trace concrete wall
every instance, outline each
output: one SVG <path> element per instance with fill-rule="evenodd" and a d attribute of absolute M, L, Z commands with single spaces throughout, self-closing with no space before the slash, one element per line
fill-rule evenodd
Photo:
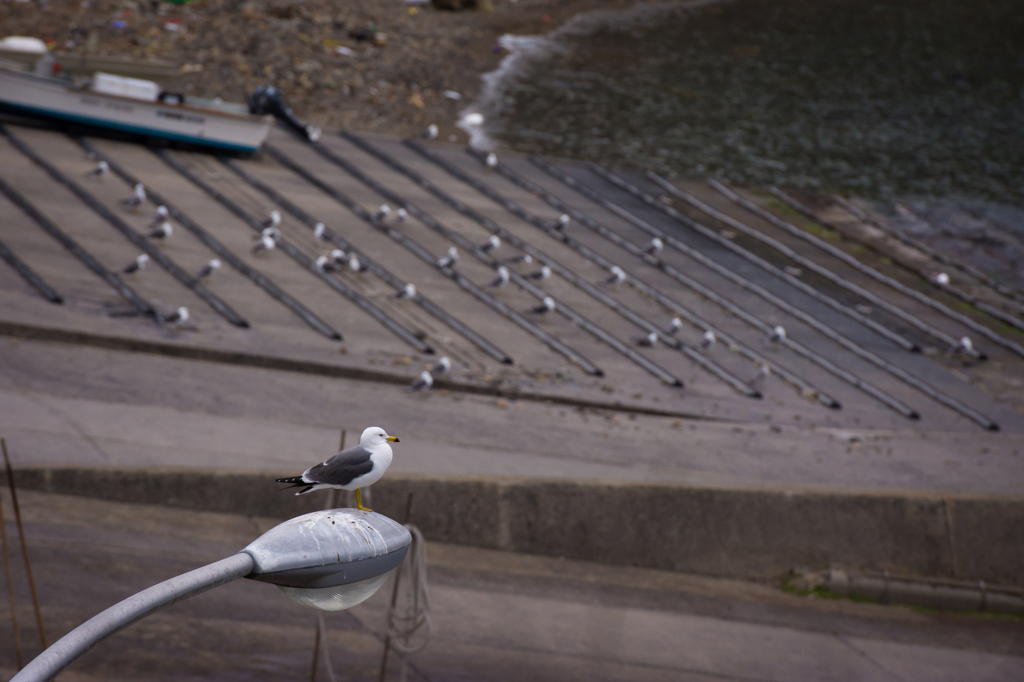
<path fill-rule="evenodd" d="M 409 492 L 414 494 L 411 520 L 432 540 L 503 550 L 727 577 L 772 577 L 798 567 L 813 568 L 829 565 L 853 568 L 903 570 L 927 576 L 974 579 L 1009 585 L 1024 585 L 1024 496 L 945 496 L 918 493 L 860 492 L 800 489 L 719 489 L 672 485 L 486 477 L 439 477 L 392 474 L 373 487 L 373 509 L 401 520 Z M 160 469 L 120 470 L 97 468 L 30 468 L 16 471 L 18 487 L 121 501 L 284 518 L 323 508 L 327 493 L 319 492 L 299 497 L 279 490 L 272 473 Z"/>

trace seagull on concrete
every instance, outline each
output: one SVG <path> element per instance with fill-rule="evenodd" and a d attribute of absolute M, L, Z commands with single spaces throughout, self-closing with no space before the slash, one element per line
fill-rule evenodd
<path fill-rule="evenodd" d="M 702 339 L 700 345 L 703 350 L 708 350 L 713 349 L 717 342 L 717 337 L 712 330 L 707 330 L 704 334 Z"/>
<path fill-rule="evenodd" d="M 419 392 L 427 390 L 433 386 L 433 377 L 430 371 L 424 370 L 416 380 L 414 380 L 406 390 L 410 392 Z"/>
<path fill-rule="evenodd" d="M 100 160 L 94 168 L 87 172 L 87 177 L 91 178 L 100 179 L 110 171 L 109 164 L 104 160 Z"/>
<path fill-rule="evenodd" d="M 497 275 L 494 280 L 491 281 L 488 286 L 492 288 L 498 288 L 506 286 L 510 280 L 510 273 L 507 267 L 503 266 L 499 266 L 497 270 Z"/>
<path fill-rule="evenodd" d="M 654 256 L 658 256 L 663 251 L 664 247 L 663 241 L 657 237 L 653 237 L 644 250 L 645 253 Z"/>
<path fill-rule="evenodd" d="M 490 168 L 495 168 L 498 164 L 498 158 L 494 152 L 489 152 L 486 158 L 486 165 Z"/>
<path fill-rule="evenodd" d="M 605 284 L 612 285 L 618 284 L 626 280 L 626 273 L 618 265 L 613 265 L 610 269 L 611 274 L 604 282 Z"/>
<path fill-rule="evenodd" d="M 276 247 L 276 242 L 273 237 L 267 234 L 264 234 L 259 237 L 259 240 L 253 248 L 252 251 L 255 255 L 265 251 L 268 252 L 274 250 Z"/>
<path fill-rule="evenodd" d="M 346 254 L 343 250 L 339 249 L 333 249 L 330 254 L 331 259 L 333 260 L 336 266 L 340 266 L 342 264 L 346 261 Z"/>
<path fill-rule="evenodd" d="M 122 269 L 122 273 L 127 274 L 133 274 L 142 271 L 145 267 L 149 260 L 149 256 L 146 254 L 140 254 L 137 258 L 123 268 Z"/>
<path fill-rule="evenodd" d="M 674 336 L 682 329 L 683 325 L 682 320 L 678 317 L 674 317 L 670 322 L 670 324 L 668 328 L 664 330 L 664 333 L 668 335 Z"/>
<path fill-rule="evenodd" d="M 392 462 L 393 453 L 389 443 L 401 442 L 397 437 L 389 436 L 381 427 L 369 427 L 363 431 L 358 445 L 341 451 L 327 460 L 308 469 L 300 476 L 288 478 L 275 479 L 275 482 L 292 484 L 288 487 L 299 487 L 303 488 L 295 495 L 300 495 L 316 490 L 328 488 L 356 491 L 356 508 L 363 511 L 372 511 L 361 504 L 361 489 L 376 483 L 384 474 Z"/>
<path fill-rule="evenodd" d="M 355 273 L 362 272 L 365 268 L 365 266 L 359 258 L 354 253 L 349 256 L 348 264 L 349 270 Z"/>
<path fill-rule="evenodd" d="M 221 268 L 222 264 L 219 259 L 211 259 L 208 263 L 203 266 L 196 276 L 196 281 L 208 278 L 216 271 Z"/>
<path fill-rule="evenodd" d="M 142 204 L 146 203 L 146 193 L 144 187 L 141 183 L 137 183 L 134 187 L 132 196 L 126 199 L 121 200 L 120 204 L 136 212 L 138 211 Z"/>
<path fill-rule="evenodd" d="M 146 236 L 152 240 L 164 240 L 170 237 L 173 232 L 172 224 L 168 221 L 164 221 L 161 225 L 149 231 Z"/>
<path fill-rule="evenodd" d="M 761 364 L 757 372 L 748 383 L 750 387 L 758 393 L 762 393 L 766 380 L 771 374 L 770 367 L 766 364 Z"/>
<path fill-rule="evenodd" d="M 539 270 L 531 273 L 527 275 L 528 278 L 542 281 L 550 278 L 551 274 L 551 268 L 547 265 L 543 265 Z"/>
<path fill-rule="evenodd" d="M 447 253 L 436 261 L 436 264 L 440 267 L 450 268 L 457 264 L 459 259 L 459 254 L 456 248 L 453 246 L 448 249 Z"/>
<path fill-rule="evenodd" d="M 374 221 L 379 223 L 385 221 L 390 214 L 391 210 L 387 204 L 382 204 L 379 208 L 377 212 L 372 216 Z"/>
<path fill-rule="evenodd" d="M 452 365 L 450 360 L 447 356 L 443 356 L 431 367 L 430 373 L 435 376 L 440 376 L 449 373 L 451 370 Z"/>
<path fill-rule="evenodd" d="M 491 235 L 488 240 L 479 246 L 480 250 L 485 253 L 489 253 L 501 247 L 501 241 L 499 237 L 495 235 Z"/>
<path fill-rule="evenodd" d="M 172 324 L 181 325 L 188 321 L 190 317 L 187 307 L 181 306 L 176 311 L 165 317 L 165 321 Z"/>
<path fill-rule="evenodd" d="M 545 296 L 539 304 L 532 308 L 532 312 L 539 314 L 546 314 L 556 310 L 556 305 L 554 299 L 549 296 Z"/>
<path fill-rule="evenodd" d="M 968 354 L 973 352 L 974 348 L 972 340 L 968 336 L 963 336 L 959 341 L 957 345 L 954 349 L 954 352 L 959 353 L 966 353 Z"/>
<path fill-rule="evenodd" d="M 281 233 L 278 228 L 274 226 L 264 228 L 261 232 L 260 235 L 255 238 L 258 240 L 268 237 L 276 242 L 281 240 Z"/>
<path fill-rule="evenodd" d="M 423 138 L 430 140 L 436 139 L 438 137 L 439 131 L 437 124 L 430 124 L 426 130 L 423 134 Z"/>
<path fill-rule="evenodd" d="M 319 221 L 314 228 L 314 238 L 318 240 L 323 240 L 326 228 L 325 224 Z"/>
<path fill-rule="evenodd" d="M 152 228 L 163 222 L 170 220 L 170 214 L 168 208 L 163 205 L 159 205 L 156 210 L 154 216 L 150 222 L 148 227 Z"/>
<path fill-rule="evenodd" d="M 333 272 L 337 270 L 338 266 L 334 260 L 327 255 L 320 255 L 315 262 L 316 269 L 322 272 Z"/>
<path fill-rule="evenodd" d="M 777 325 L 768 332 L 765 338 L 765 343 L 780 343 L 786 340 L 787 336 L 786 331 L 781 325 Z"/>
<path fill-rule="evenodd" d="M 933 281 L 937 284 L 941 286 L 949 286 L 951 280 L 949 275 L 945 272 L 941 272 L 934 275 Z"/>
<path fill-rule="evenodd" d="M 638 337 L 634 337 L 634 342 L 638 345 L 644 347 L 653 347 L 657 345 L 658 339 L 657 333 L 653 331 L 646 335 Z"/>
<path fill-rule="evenodd" d="M 276 210 L 272 210 L 267 218 L 261 223 L 261 227 L 265 229 L 276 228 L 281 224 L 281 216 L 280 212 Z"/>
<path fill-rule="evenodd" d="M 520 254 L 520 255 L 510 258 L 505 262 L 516 264 L 529 264 L 533 262 L 532 256 L 528 254 Z"/>
<path fill-rule="evenodd" d="M 560 231 L 564 231 L 571 221 L 570 216 L 563 213 L 552 225 L 553 229 Z"/>
<path fill-rule="evenodd" d="M 403 208 L 399 208 L 396 212 L 396 219 L 398 223 L 403 224 L 407 221 L 408 214 L 407 210 Z"/>
<path fill-rule="evenodd" d="M 417 289 L 413 283 L 407 283 L 402 289 L 397 292 L 396 298 L 401 299 L 414 299 L 417 295 Z"/>

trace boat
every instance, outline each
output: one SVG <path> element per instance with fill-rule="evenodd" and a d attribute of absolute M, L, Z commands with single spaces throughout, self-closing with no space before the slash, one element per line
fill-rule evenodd
<path fill-rule="evenodd" d="M 215 149 L 238 152 L 254 152 L 260 150 L 275 117 L 265 114 L 254 114 L 244 105 L 165 92 L 156 82 L 98 72 L 89 77 L 75 80 L 55 76 L 56 64 L 50 55 L 41 52 L 33 71 L 26 70 L 23 63 L 0 59 L 0 110 L 24 117 L 50 119 Z"/>

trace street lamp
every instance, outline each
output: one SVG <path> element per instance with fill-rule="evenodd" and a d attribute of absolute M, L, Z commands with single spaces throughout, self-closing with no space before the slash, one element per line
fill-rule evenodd
<path fill-rule="evenodd" d="M 12 678 L 10 682 L 47 682 L 84 653 L 109 636 L 162 608 L 243 577 L 275 584 L 296 602 L 319 609 L 336 611 L 353 607 L 372 596 L 404 558 L 411 541 L 411 534 L 404 526 L 381 514 L 353 509 L 335 509 L 310 513 L 287 521 L 270 530 L 237 554 L 155 585 L 107 609 L 76 628 L 43 652 Z"/>

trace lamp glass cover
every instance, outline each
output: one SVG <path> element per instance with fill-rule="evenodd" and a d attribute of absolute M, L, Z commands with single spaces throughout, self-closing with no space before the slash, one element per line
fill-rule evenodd
<path fill-rule="evenodd" d="M 339 611 L 351 608 L 361 603 L 373 595 L 383 584 L 392 571 L 388 571 L 378 576 L 347 584 L 322 588 L 301 588 L 278 585 L 279 589 L 296 602 L 314 608 L 327 611 Z"/>

